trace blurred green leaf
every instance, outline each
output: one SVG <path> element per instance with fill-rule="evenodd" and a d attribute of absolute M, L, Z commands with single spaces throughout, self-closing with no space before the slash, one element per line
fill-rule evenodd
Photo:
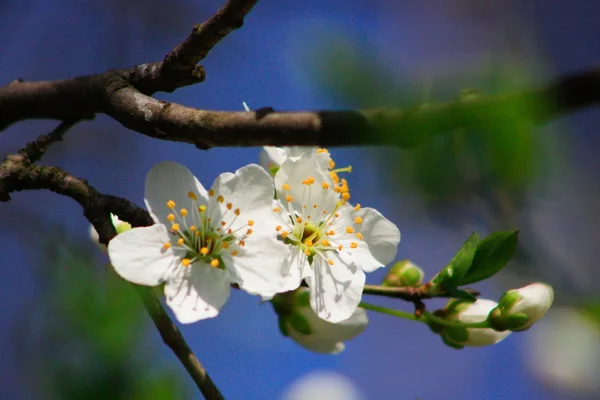
<path fill-rule="evenodd" d="M 518 241 L 519 230 L 495 232 L 483 239 L 479 242 L 476 251 L 471 267 L 460 282 L 459 285 L 464 285 L 474 283 L 488 278 L 499 272 L 507 263 L 515 252 Z"/>

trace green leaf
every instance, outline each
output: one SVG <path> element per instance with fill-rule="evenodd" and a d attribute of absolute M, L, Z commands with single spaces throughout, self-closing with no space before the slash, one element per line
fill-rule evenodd
<path fill-rule="evenodd" d="M 518 240 L 518 229 L 511 231 L 494 232 L 479 242 L 471 267 L 461 280 L 459 284 L 464 285 L 473 283 L 484 280 L 498 273 L 507 263 L 515 252 Z"/>
<path fill-rule="evenodd" d="M 478 246 L 479 236 L 476 232 L 469 236 L 462 246 L 448 265 L 441 270 L 433 279 L 433 283 L 438 285 L 447 291 L 453 290 L 459 286 L 465 275 L 470 268 L 474 258 Z"/>

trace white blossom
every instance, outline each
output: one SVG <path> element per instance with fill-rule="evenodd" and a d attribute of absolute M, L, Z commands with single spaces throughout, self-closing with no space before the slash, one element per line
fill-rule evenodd
<path fill-rule="evenodd" d="M 174 162 L 162 162 L 151 169 L 146 180 L 145 203 L 156 224 L 149 227 L 135 228 L 117 235 L 109 244 L 108 249 L 110 260 L 115 269 L 123 278 L 137 284 L 152 286 L 164 283 L 166 302 L 180 322 L 189 323 L 216 316 L 229 296 L 231 283 L 236 283 L 249 293 L 270 296 L 279 290 L 283 282 L 283 265 L 287 252 L 286 246 L 277 240 L 273 232 L 276 221 L 272 212 L 273 184 L 271 177 L 258 165 L 249 165 L 238 170 L 235 174 L 227 173 L 220 175 L 208 192 L 186 167 Z"/>
<path fill-rule="evenodd" d="M 514 331 L 520 331 L 528 329 L 537 321 L 544 317 L 547 311 L 553 303 L 554 293 L 551 286 L 544 283 L 531 283 L 524 287 L 507 291 L 500 300 L 500 305 L 499 309 L 503 319 L 509 320 L 513 317 L 526 316 L 526 321 L 518 326 L 511 326 L 510 329 Z"/>
<path fill-rule="evenodd" d="M 494 301 L 486 299 L 479 299 L 474 302 L 460 300 L 451 300 L 445 308 L 450 312 L 444 317 L 446 319 L 463 323 L 475 323 L 485 321 L 492 310 L 496 308 L 498 304 Z M 499 332 L 489 328 L 466 328 L 467 334 L 466 340 L 457 340 L 450 335 L 445 335 L 446 340 L 460 346 L 485 346 L 495 344 L 506 338 L 512 332 L 508 331 Z"/>
<path fill-rule="evenodd" d="M 304 278 L 311 290 L 311 305 L 319 317 L 334 323 L 349 319 L 360 302 L 365 282 L 365 272 L 371 272 L 394 260 L 401 235 L 397 227 L 385 218 L 376 209 L 351 206 L 348 202 L 350 196 L 348 186 L 344 179 L 340 180 L 335 172 L 327 170 L 316 157 L 302 157 L 297 159 L 288 158 L 281 165 L 274 179 L 277 198 L 274 202 L 273 211 L 280 221 L 276 228 L 279 238 L 288 245 L 287 270 L 288 279 L 284 290 L 295 290 Z"/>

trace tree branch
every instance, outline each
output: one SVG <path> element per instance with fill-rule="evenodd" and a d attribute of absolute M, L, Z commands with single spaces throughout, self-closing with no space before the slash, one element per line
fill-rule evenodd
<path fill-rule="evenodd" d="M 5 202 L 10 200 L 10 194 L 17 191 L 46 189 L 71 198 L 81 205 L 85 216 L 98 232 L 101 243 L 107 244 L 117 234 L 110 220 L 110 213 L 115 213 L 123 220 L 129 222 L 134 226 L 148 226 L 154 223 L 148 212 L 142 209 L 125 199 L 99 193 L 83 179 L 76 178 L 59 168 L 35 165 L 33 161 L 38 160 L 52 143 L 61 140 L 65 132 L 77 122 L 63 122 L 50 134 L 41 136 L 35 141 L 30 143 L 16 154 L 9 155 L 0 166 L 0 201 Z M 207 400 L 220 400 L 224 398 L 200 362 L 190 349 L 178 328 L 169 317 L 150 287 L 133 285 L 166 345 L 170 347 L 194 381 Z"/>

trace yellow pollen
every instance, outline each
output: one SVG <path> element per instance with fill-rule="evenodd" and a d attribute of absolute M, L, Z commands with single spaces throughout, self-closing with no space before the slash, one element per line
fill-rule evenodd
<path fill-rule="evenodd" d="M 331 158 L 329 164 L 329 169 L 334 169 L 335 167 L 335 163 Z"/>
<path fill-rule="evenodd" d="M 310 253 L 308 249 L 304 249 L 304 251 L 303 251 L 306 256 L 310 256 Z"/>
<path fill-rule="evenodd" d="M 327 182 L 323 182 L 322 184 L 322 188 L 324 189 L 328 189 L 329 188 L 329 184 Z"/>
<path fill-rule="evenodd" d="M 360 203 L 358 203 L 354 208 L 354 210 L 358 211 L 361 207 Z"/>
<path fill-rule="evenodd" d="M 168 208 L 173 209 L 174 209 L 176 205 L 174 201 L 172 200 L 168 200 L 166 204 Z"/>
<path fill-rule="evenodd" d="M 175 221 L 176 217 L 175 215 L 171 213 L 172 214 L 168 214 L 167 219 L 170 223 L 171 222 Z"/>
<path fill-rule="evenodd" d="M 222 245 L 223 248 L 225 249 L 229 248 L 229 243 L 225 242 L 223 242 Z"/>
<path fill-rule="evenodd" d="M 171 248 L 171 243 L 169 242 L 165 242 L 167 243 L 164 243 L 163 247 L 164 249 L 168 249 Z"/>
<path fill-rule="evenodd" d="M 206 255 L 209 253 L 209 249 L 207 247 L 203 247 L 200 249 L 200 253 L 205 256 Z"/>
<path fill-rule="evenodd" d="M 285 183 L 286 184 L 283 184 L 282 188 L 285 190 L 289 191 L 290 189 L 290 188 L 289 184 Z"/>
<path fill-rule="evenodd" d="M 210 189 L 208 193 L 210 197 L 214 196 L 215 192 L 213 189 Z"/>
<path fill-rule="evenodd" d="M 296 220 L 299 224 L 300 223 L 302 222 L 302 218 L 301 217 L 297 217 Z"/>
<path fill-rule="evenodd" d="M 347 227 L 346 230 L 346 232 L 350 234 L 354 232 L 354 229 L 351 227 Z"/>
<path fill-rule="evenodd" d="M 191 264 L 191 260 L 187 258 L 183 258 L 181 261 L 183 266 L 186 267 L 190 265 Z"/>
<path fill-rule="evenodd" d="M 276 226 L 275 230 L 276 228 L 276 231 L 280 232 L 279 231 L 283 228 L 281 227 L 283 226 L 280 225 Z"/>
<path fill-rule="evenodd" d="M 245 241 L 244 240 L 240 240 L 239 245 L 243 247 L 245 246 Z"/>
<path fill-rule="evenodd" d="M 177 244 L 180 246 L 184 244 L 185 240 L 183 238 L 179 238 L 177 241 Z"/>
<path fill-rule="evenodd" d="M 200 205 L 198 208 L 199 211 L 201 212 L 205 212 L 206 210 L 206 206 L 204 205 Z"/>
<path fill-rule="evenodd" d="M 187 209 L 183 208 L 180 210 L 180 214 L 184 217 L 187 216 L 188 212 Z"/>
<path fill-rule="evenodd" d="M 190 191 L 189 193 L 188 191 L 188 196 L 190 199 L 197 200 L 197 198 L 196 194 Z"/>
<path fill-rule="evenodd" d="M 356 225 L 357 224 L 361 224 L 362 222 L 362 218 L 360 217 L 355 217 L 354 221 Z"/>
<path fill-rule="evenodd" d="M 342 194 L 342 198 L 347 201 L 348 200 L 350 199 L 350 194 L 347 192 L 345 192 Z"/>
<path fill-rule="evenodd" d="M 240 209 L 238 208 L 234 210 L 235 215 L 238 216 L 240 215 Z"/>
<path fill-rule="evenodd" d="M 330 246 L 330 242 L 328 240 L 324 239 L 321 242 L 323 246 Z"/>
<path fill-rule="evenodd" d="M 285 231 L 282 231 L 281 234 L 282 237 L 285 238 L 288 236 L 289 232 Z"/>
<path fill-rule="evenodd" d="M 354 249 L 358 247 L 358 244 L 355 242 L 351 242 L 350 247 Z"/>
<path fill-rule="evenodd" d="M 228 232 L 230 234 L 233 232 L 232 229 L 229 229 Z"/>
<path fill-rule="evenodd" d="M 194 230 L 195 232 L 197 228 L 195 227 L 197 226 L 192 225 L 189 227 L 190 231 L 194 232 Z"/>
<path fill-rule="evenodd" d="M 231 256 L 236 256 L 238 253 L 237 249 L 236 251 L 235 249 L 233 252 L 232 250 Z"/>
<path fill-rule="evenodd" d="M 364 239 L 362 234 L 360 233 L 356 233 L 356 237 L 361 240 L 362 240 Z"/>
<path fill-rule="evenodd" d="M 293 198 L 292 197 L 291 195 L 287 195 L 286 197 L 286 201 L 289 202 L 291 202 Z"/>
<path fill-rule="evenodd" d="M 308 177 L 307 182 L 308 180 L 309 184 L 313 184 L 315 182 L 315 178 L 311 176 L 312 177 Z"/>
<path fill-rule="evenodd" d="M 229 203 L 226 205 L 227 209 L 231 210 L 232 208 L 232 203 Z"/>
<path fill-rule="evenodd" d="M 280 212 L 281 211 L 279 207 L 275 207 L 274 209 L 273 207 L 273 212 Z"/>
<path fill-rule="evenodd" d="M 254 220 L 248 220 L 248 226 L 253 226 L 254 224 Z"/>
<path fill-rule="evenodd" d="M 313 208 L 315 209 L 319 206 L 317 204 L 313 204 Z"/>
<path fill-rule="evenodd" d="M 325 148 L 318 148 L 316 151 L 317 154 L 326 153 L 329 151 Z"/>
<path fill-rule="evenodd" d="M 179 231 L 180 227 L 180 225 L 176 223 L 172 225 L 171 228 L 174 231 Z"/>
<path fill-rule="evenodd" d="M 335 233 L 333 230 L 328 231 L 330 232 L 326 232 L 326 233 L 328 236 L 332 236 L 336 234 Z"/>
<path fill-rule="evenodd" d="M 339 183 L 340 180 L 338 174 L 334 172 L 330 172 L 330 174 L 335 184 Z"/>
<path fill-rule="evenodd" d="M 326 215 L 327 214 L 327 210 L 323 210 L 323 214 Z"/>
<path fill-rule="evenodd" d="M 313 242 L 309 239 L 306 239 L 304 242 L 304 244 L 308 246 L 308 247 L 312 247 L 313 246 Z"/>
<path fill-rule="evenodd" d="M 212 267 L 217 268 L 219 265 L 219 260 L 217 259 L 213 259 L 210 263 Z"/>
<path fill-rule="evenodd" d="M 252 232 L 252 229 L 248 229 L 246 233 L 248 235 L 252 234 L 253 230 Z"/>
<path fill-rule="evenodd" d="M 334 216 L 337 218 L 339 218 L 339 213 L 335 213 Z"/>
<path fill-rule="evenodd" d="M 224 197 L 221 195 L 220 194 L 217 198 L 217 200 L 219 203 L 223 203 L 224 201 Z"/>
<path fill-rule="evenodd" d="M 333 265 L 334 263 L 335 262 L 331 259 L 328 260 L 329 265 Z"/>
<path fill-rule="evenodd" d="M 340 244 L 338 247 L 338 250 L 341 251 L 343 249 L 343 245 Z"/>

